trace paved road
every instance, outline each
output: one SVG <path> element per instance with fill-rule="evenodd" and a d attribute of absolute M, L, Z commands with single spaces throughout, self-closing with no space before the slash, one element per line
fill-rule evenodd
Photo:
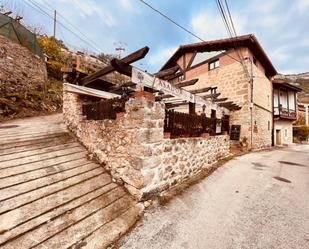
<path fill-rule="evenodd" d="M 209 177 L 198 184 L 190 188 L 182 195 L 177 197 L 165 207 L 148 211 L 138 227 L 134 230 L 120 242 L 121 248 L 150 248 L 190 248 L 195 249 L 256 248 L 267 249 L 274 248 L 278 249 L 309 248 L 309 146 L 303 145 L 276 150 L 252 153 L 234 159 L 216 171 Z"/>

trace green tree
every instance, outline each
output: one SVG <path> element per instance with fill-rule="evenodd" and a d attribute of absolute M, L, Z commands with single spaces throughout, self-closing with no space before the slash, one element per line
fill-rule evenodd
<path fill-rule="evenodd" d="M 53 37 L 49 37 L 45 35 L 43 36 L 38 37 L 38 41 L 42 48 L 44 52 L 49 58 L 47 65 L 47 71 L 49 76 L 56 79 L 61 80 L 62 80 L 62 77 L 61 68 L 64 67 L 67 61 L 66 57 L 64 55 L 61 50 L 62 48 L 67 49 L 65 45 L 62 40 L 58 40 Z"/>
<path fill-rule="evenodd" d="M 117 55 L 111 54 L 109 54 L 101 53 L 96 56 L 102 61 L 108 64 L 110 64 L 110 62 L 113 58 L 117 58 Z"/>
<path fill-rule="evenodd" d="M 305 125 L 298 127 L 297 132 L 297 136 L 300 141 L 304 141 L 307 140 L 307 139 L 309 135 L 309 126 Z"/>

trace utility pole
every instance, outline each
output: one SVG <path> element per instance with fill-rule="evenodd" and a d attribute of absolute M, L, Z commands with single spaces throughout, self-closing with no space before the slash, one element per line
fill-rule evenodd
<path fill-rule="evenodd" d="M 56 18 L 57 14 L 55 9 L 54 11 L 54 26 L 53 33 L 53 37 L 56 38 Z"/>
<path fill-rule="evenodd" d="M 113 44 L 117 47 L 115 47 L 116 52 L 118 52 L 118 56 L 120 60 L 122 56 L 122 52 L 125 52 L 125 47 L 127 44 L 123 42 L 116 42 Z"/>

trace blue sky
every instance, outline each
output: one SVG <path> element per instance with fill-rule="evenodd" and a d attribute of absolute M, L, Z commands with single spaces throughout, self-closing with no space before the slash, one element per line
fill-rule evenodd
<path fill-rule="evenodd" d="M 150 47 L 150 52 L 144 60 L 140 61 L 137 65 L 151 72 L 158 70 L 180 44 L 197 42 L 197 40 L 144 5 L 138 0 L 0 0 L 1 3 L 10 8 L 23 14 L 25 22 L 42 27 L 48 34 L 52 34 L 52 19 L 30 7 L 30 1 L 35 2 L 49 14 L 53 16 L 52 9 L 56 9 L 66 20 L 59 16 L 59 21 L 78 33 L 82 31 L 82 38 L 87 37 L 91 42 L 97 44 L 91 46 L 58 25 L 57 30 L 57 37 L 63 40 L 73 48 L 78 49 L 85 49 L 96 52 L 101 51 L 105 53 L 115 53 L 115 43 L 121 42 L 125 44 L 125 55 L 146 45 Z M 309 0 L 270 0 L 266 1 L 260 0 L 228 0 L 238 34 L 254 33 L 267 53 L 277 70 L 283 73 L 297 73 L 309 71 Z M 227 34 L 214 0 L 144 0 L 196 34 L 206 40 L 225 38 Z M 71 22 L 78 30 L 68 24 L 67 19 Z"/>

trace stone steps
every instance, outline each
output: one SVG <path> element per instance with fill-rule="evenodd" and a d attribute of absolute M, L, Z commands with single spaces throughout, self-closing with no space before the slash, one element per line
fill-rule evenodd
<path fill-rule="evenodd" d="M 135 201 L 123 188 L 114 183 L 102 166 L 87 159 L 87 152 L 65 129 L 62 124 L 60 115 L 53 115 L 48 117 L 24 119 L 0 125 L 0 248 L 42 248 L 49 248 L 53 249 L 66 248 L 105 248 L 127 231 L 136 221 L 143 210 L 143 206 Z"/>

